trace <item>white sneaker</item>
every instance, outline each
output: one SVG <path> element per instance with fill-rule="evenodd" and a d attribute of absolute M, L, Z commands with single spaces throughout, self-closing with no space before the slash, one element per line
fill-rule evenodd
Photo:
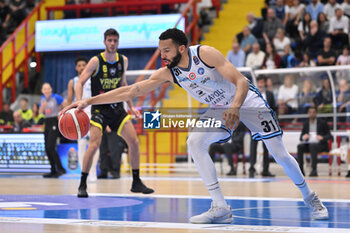
<path fill-rule="evenodd" d="M 211 206 L 211 208 L 206 212 L 196 216 L 194 216 L 190 218 L 190 222 L 196 224 L 217 224 L 232 223 L 233 220 L 232 215 L 232 211 L 230 206 L 223 207 L 215 206 L 212 201 Z"/>
<path fill-rule="evenodd" d="M 305 204 L 311 209 L 312 209 L 312 219 L 315 220 L 322 220 L 327 219 L 329 218 L 327 209 L 322 203 L 318 196 L 315 192 L 312 192 L 308 197 L 304 199 Z"/>
<path fill-rule="evenodd" d="M 97 180 L 97 176 L 93 174 L 92 174 L 88 176 L 88 182 L 91 183 L 95 183 Z"/>

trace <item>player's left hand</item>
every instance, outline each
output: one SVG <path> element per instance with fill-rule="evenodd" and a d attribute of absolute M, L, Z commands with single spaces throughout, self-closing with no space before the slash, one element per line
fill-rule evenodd
<path fill-rule="evenodd" d="M 69 105 L 62 109 L 62 110 L 59 114 L 59 116 L 63 114 L 70 109 L 75 108 L 76 108 L 80 110 L 84 110 L 83 109 L 88 106 L 87 99 L 83 99 L 85 100 L 80 100 L 73 103 Z"/>
<path fill-rule="evenodd" d="M 131 109 L 132 114 L 136 116 L 136 118 L 140 118 L 141 117 L 141 113 L 140 112 L 137 108 L 133 107 Z"/>
<path fill-rule="evenodd" d="M 235 130 L 238 126 L 240 118 L 239 112 L 239 108 L 228 108 L 223 114 L 223 118 L 225 121 L 225 125 L 228 129 L 232 129 Z"/>

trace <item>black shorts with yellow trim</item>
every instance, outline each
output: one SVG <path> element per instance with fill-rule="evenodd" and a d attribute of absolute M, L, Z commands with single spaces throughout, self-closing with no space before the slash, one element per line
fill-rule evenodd
<path fill-rule="evenodd" d="M 91 109 L 91 117 L 90 121 L 91 125 L 95 126 L 101 129 L 102 133 L 105 129 L 107 125 L 120 136 L 122 130 L 125 123 L 129 120 L 131 120 L 131 116 L 127 114 L 127 113 L 124 108 L 119 106 L 115 108 L 109 107 L 104 106 L 104 107 L 97 108 L 97 107 Z"/>

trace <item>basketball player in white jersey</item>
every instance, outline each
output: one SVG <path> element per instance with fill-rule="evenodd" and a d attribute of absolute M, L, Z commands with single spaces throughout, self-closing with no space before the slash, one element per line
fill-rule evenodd
<path fill-rule="evenodd" d="M 84 57 L 78 57 L 75 61 L 75 71 L 76 69 L 78 75 L 69 81 L 67 91 L 68 91 L 67 98 L 65 102 L 65 104 L 69 105 L 70 104 L 74 101 L 76 100 L 74 93 L 75 93 L 76 84 L 81 74 L 86 66 L 88 62 L 88 60 Z M 81 169 L 82 168 L 82 164 L 85 152 L 86 152 L 90 139 L 90 135 L 89 134 L 84 137 L 85 138 L 78 139 L 78 157 L 80 165 Z M 91 182 L 96 182 L 97 178 L 97 173 L 96 169 L 97 163 L 99 156 L 99 151 L 98 149 L 95 153 L 93 161 L 92 168 L 90 171 L 90 175 L 88 176 L 88 180 Z M 91 97 L 91 83 L 90 79 L 84 84 L 83 88 L 82 99 L 85 99 Z M 91 106 L 90 106 L 86 108 L 85 107 L 84 111 L 91 119 Z"/>
<path fill-rule="evenodd" d="M 295 159 L 287 152 L 282 140 L 282 133 L 274 114 L 256 87 L 251 84 L 219 51 L 212 47 L 206 46 L 187 46 L 188 41 L 186 35 L 178 29 L 169 29 L 160 35 L 159 48 L 162 60 L 166 63 L 167 67 L 160 68 L 148 79 L 110 92 L 77 102 L 65 108 L 63 112 L 74 107 L 82 109 L 91 104 L 111 103 L 124 101 L 147 94 L 164 83 L 169 82 L 177 83 L 196 99 L 202 103 L 209 104 L 211 108 L 203 115 L 202 119 L 214 118 L 221 119 L 224 123 L 223 128 L 213 128 L 210 133 L 195 129 L 189 134 L 187 142 L 189 152 L 192 157 L 201 177 L 206 185 L 213 201 L 210 209 L 203 214 L 195 216 L 189 220 L 193 223 L 209 224 L 214 223 L 231 223 L 233 219 L 231 209 L 226 202 L 220 188 L 217 177 L 215 167 L 207 151 L 210 144 L 214 142 L 223 142 L 228 139 L 240 120 L 251 130 L 253 140 L 263 140 L 270 152 L 278 163 L 282 165 L 286 173 L 300 190 L 306 203 L 312 210 L 312 219 L 328 219 L 328 211 L 316 194 L 310 190 L 303 176 Z"/>

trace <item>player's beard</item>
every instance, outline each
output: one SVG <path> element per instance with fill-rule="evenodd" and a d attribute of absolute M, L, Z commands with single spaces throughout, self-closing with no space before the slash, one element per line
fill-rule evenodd
<path fill-rule="evenodd" d="M 177 50 L 177 55 L 173 58 L 171 63 L 167 65 L 167 68 L 170 69 L 175 68 L 173 67 L 177 66 L 180 61 L 182 57 L 181 53 L 178 51 Z"/>

